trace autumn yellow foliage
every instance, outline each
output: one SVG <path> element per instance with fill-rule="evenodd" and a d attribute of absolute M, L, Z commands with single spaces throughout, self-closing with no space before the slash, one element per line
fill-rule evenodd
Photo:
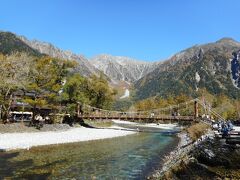
<path fill-rule="evenodd" d="M 201 122 L 194 124 L 187 128 L 187 131 L 190 137 L 193 141 L 195 141 L 201 137 L 201 136 L 205 134 L 210 127 L 208 124 Z"/>

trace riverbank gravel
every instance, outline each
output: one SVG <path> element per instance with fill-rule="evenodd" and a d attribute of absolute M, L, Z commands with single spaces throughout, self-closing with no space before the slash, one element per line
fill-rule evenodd
<path fill-rule="evenodd" d="M 38 132 L 55 131 L 62 131 L 67 130 L 71 128 L 68 124 L 44 124 L 42 128 L 38 129 L 35 127 L 30 127 L 25 124 L 21 123 L 12 123 L 10 124 L 0 124 L 0 134 L 3 133 L 19 133 L 34 132 Z"/>
<path fill-rule="evenodd" d="M 132 131 L 117 130 L 113 129 L 100 129 L 92 128 L 76 127 L 63 131 L 47 131 L 17 133 L 1 133 L 0 136 L 0 149 L 1 151 L 5 151 L 17 149 L 28 149 L 34 146 L 50 145 L 55 144 L 71 143 L 75 142 L 86 141 L 103 139 L 107 138 L 111 138 L 129 135 L 136 133 Z"/>
<path fill-rule="evenodd" d="M 161 170 L 157 170 L 147 179 L 161 179 L 164 175 L 166 173 L 170 171 L 172 167 L 174 167 L 180 164 L 183 160 L 186 162 L 190 160 L 189 153 L 196 148 L 198 148 L 198 145 L 207 139 L 212 139 L 214 138 L 214 134 L 212 130 L 209 130 L 206 134 L 201 136 L 198 140 L 194 142 L 191 140 L 186 132 L 182 132 L 178 134 L 179 139 L 179 143 L 176 149 L 169 154 L 170 155 L 165 156 L 163 165 L 162 166 Z"/>

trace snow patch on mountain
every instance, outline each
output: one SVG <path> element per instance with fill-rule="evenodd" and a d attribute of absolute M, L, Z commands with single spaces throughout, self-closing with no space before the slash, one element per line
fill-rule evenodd
<path fill-rule="evenodd" d="M 124 95 L 119 98 L 121 99 L 128 98 L 130 95 L 130 91 L 127 89 L 126 88 Z"/>
<path fill-rule="evenodd" d="M 195 77 L 197 83 L 199 83 L 201 79 L 199 74 L 200 73 L 196 72 Z"/>

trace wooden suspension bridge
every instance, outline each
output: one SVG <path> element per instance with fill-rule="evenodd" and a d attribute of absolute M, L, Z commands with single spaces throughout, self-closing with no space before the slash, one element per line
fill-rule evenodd
<path fill-rule="evenodd" d="M 125 112 L 121 111 L 116 111 L 106 110 L 98 108 L 83 104 L 78 103 L 78 108 L 77 113 L 78 117 L 82 119 L 99 120 L 110 120 L 114 119 L 119 120 L 133 121 L 154 122 L 162 121 L 181 122 L 179 121 L 186 122 L 190 122 L 194 121 L 200 117 L 199 114 L 199 104 L 204 110 L 205 114 L 211 114 L 220 119 L 222 119 L 222 117 L 212 110 L 211 109 L 210 105 L 206 102 L 197 98 L 186 102 L 185 102 L 175 105 L 173 105 L 163 108 L 154 109 L 146 111 L 129 111 Z M 183 115 L 180 114 L 185 114 Z"/>

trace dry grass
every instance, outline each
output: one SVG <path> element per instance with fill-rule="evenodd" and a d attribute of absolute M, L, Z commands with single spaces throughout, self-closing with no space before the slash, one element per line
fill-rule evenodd
<path fill-rule="evenodd" d="M 195 141 L 199 138 L 204 134 L 205 134 L 210 127 L 210 126 L 204 123 L 200 122 L 192 125 L 188 128 L 187 127 L 187 131 L 190 137 L 193 141 Z"/>
<path fill-rule="evenodd" d="M 84 120 L 85 123 L 92 126 L 97 127 L 108 127 L 112 126 L 113 122 L 109 120 Z"/>

